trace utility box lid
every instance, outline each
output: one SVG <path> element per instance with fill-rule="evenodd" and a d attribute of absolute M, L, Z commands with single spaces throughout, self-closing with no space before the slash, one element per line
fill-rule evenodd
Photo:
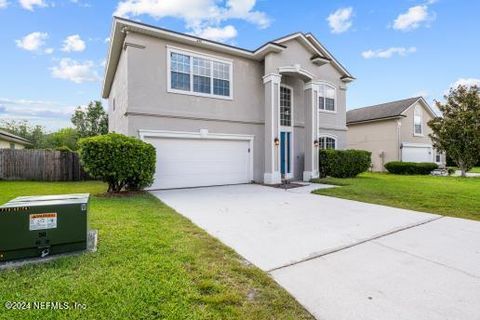
<path fill-rule="evenodd" d="M 57 195 L 35 196 L 24 196 L 18 197 L 9 201 L 8 203 L 13 202 L 20 202 L 41 201 L 61 200 L 74 199 L 88 199 L 90 195 L 87 193 L 83 193 L 79 194 L 69 194 Z"/>
<path fill-rule="evenodd" d="M 72 194 L 60 195 L 38 196 L 28 196 L 18 197 L 4 204 L 0 208 L 7 208 L 27 206 L 31 207 L 51 205 L 73 204 L 84 203 L 88 203 L 90 194 Z"/>

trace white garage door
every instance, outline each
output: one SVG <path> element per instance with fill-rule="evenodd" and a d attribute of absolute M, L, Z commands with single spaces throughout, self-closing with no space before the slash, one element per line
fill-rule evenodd
<path fill-rule="evenodd" d="M 251 181 L 251 165 L 250 144 L 249 140 L 231 140 L 183 138 L 174 138 L 146 137 L 145 140 L 150 143 L 156 148 L 157 160 L 155 179 L 151 189 L 163 189 L 192 187 L 233 184 L 248 183 Z"/>
<path fill-rule="evenodd" d="M 411 144 L 413 143 L 408 144 L 404 143 L 402 150 L 402 161 L 407 162 L 433 162 L 433 149 L 431 145 L 421 144 Z"/>

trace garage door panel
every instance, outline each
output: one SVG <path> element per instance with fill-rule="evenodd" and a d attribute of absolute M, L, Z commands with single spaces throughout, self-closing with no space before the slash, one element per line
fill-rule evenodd
<path fill-rule="evenodd" d="M 248 183 L 251 179 L 251 159 L 249 151 L 250 143 L 248 140 L 227 140 L 205 139 L 163 138 L 146 138 L 147 141 L 155 146 L 157 153 L 157 165 L 153 189 L 179 188 L 240 183 Z"/>
<path fill-rule="evenodd" d="M 421 146 L 409 145 L 405 145 L 402 149 L 402 161 L 409 162 L 433 162 L 433 151 L 432 146 Z"/>

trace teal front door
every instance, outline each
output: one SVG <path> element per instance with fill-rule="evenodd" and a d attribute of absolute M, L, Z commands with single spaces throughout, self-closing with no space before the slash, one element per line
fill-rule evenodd
<path fill-rule="evenodd" d="M 291 155 L 290 157 L 291 151 L 291 132 L 286 132 L 282 131 L 280 134 L 280 150 L 281 172 L 283 178 L 284 178 L 291 175 Z"/>

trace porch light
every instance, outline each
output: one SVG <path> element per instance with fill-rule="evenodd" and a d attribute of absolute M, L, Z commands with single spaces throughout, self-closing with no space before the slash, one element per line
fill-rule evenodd
<path fill-rule="evenodd" d="M 315 148 L 319 147 L 319 141 L 318 140 L 314 140 L 313 145 L 314 143 L 314 147 L 317 147 Z"/>
<path fill-rule="evenodd" d="M 277 146 L 281 143 L 280 142 L 278 138 L 275 138 L 274 141 L 274 145 Z"/>

